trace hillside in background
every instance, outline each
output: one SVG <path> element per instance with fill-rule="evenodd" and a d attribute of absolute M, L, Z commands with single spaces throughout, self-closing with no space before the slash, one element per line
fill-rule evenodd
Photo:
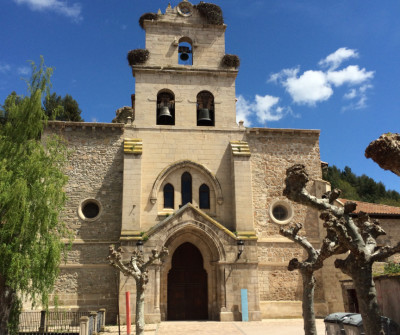
<path fill-rule="evenodd" d="M 385 186 L 382 182 L 377 183 L 371 178 L 365 175 L 357 176 L 352 172 L 350 167 L 346 166 L 342 171 L 334 165 L 323 170 L 323 179 L 330 182 L 333 188 L 338 188 L 342 190 L 341 198 L 363 201 L 373 203 L 377 203 L 400 207 L 400 193 L 393 190 L 386 190 Z"/>

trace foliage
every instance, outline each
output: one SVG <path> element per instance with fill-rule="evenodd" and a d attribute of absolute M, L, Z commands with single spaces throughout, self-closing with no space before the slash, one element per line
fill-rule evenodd
<path fill-rule="evenodd" d="M 158 19 L 158 15 L 154 13 L 144 13 L 139 19 L 139 24 L 142 29 L 144 29 L 144 21 L 147 20 L 156 20 Z"/>
<path fill-rule="evenodd" d="M 238 56 L 237 55 L 225 54 L 223 57 L 221 62 L 223 66 L 230 67 L 238 68 L 240 65 L 240 60 Z"/>
<path fill-rule="evenodd" d="M 5 124 L 6 121 L 8 117 L 9 111 L 11 108 L 13 104 L 18 104 L 22 101 L 22 97 L 17 95 L 17 94 L 14 90 L 6 99 L 3 105 L 0 105 L 0 124 Z"/>
<path fill-rule="evenodd" d="M 41 301 L 45 306 L 58 274 L 60 260 L 65 245 L 61 239 L 66 236 L 66 229 L 59 219 L 59 214 L 63 207 L 65 200 L 64 186 L 67 180 L 61 169 L 66 160 L 66 149 L 61 140 L 55 137 L 46 138 L 45 144 L 41 138 L 47 118 L 41 106 L 42 94 L 49 94 L 50 77 L 53 69 L 45 67 L 42 57 L 39 69 L 32 61 L 32 76 L 28 86 L 29 96 L 23 97 L 12 94 L 7 98 L 5 103 L 8 115 L 6 122 L 0 126 L 0 280 L 0 300 L 5 292 L 17 292 L 21 295 L 10 303 L 14 306 L 0 306 L 0 322 L 12 317 L 6 314 L 20 303 L 20 298 L 26 296 L 34 302 Z"/>
<path fill-rule="evenodd" d="M 148 59 L 150 54 L 148 50 L 146 49 L 133 49 L 135 50 L 131 50 L 128 52 L 127 59 L 128 61 L 130 66 L 141 64 L 145 63 Z"/>
<path fill-rule="evenodd" d="M 399 274 L 400 272 L 400 264 L 398 263 L 390 262 L 386 264 L 385 263 L 384 270 L 384 274 Z"/>
<path fill-rule="evenodd" d="M 342 190 L 341 197 L 346 199 L 357 200 L 374 203 L 380 203 L 400 207 L 400 195 L 398 192 L 391 190 L 386 190 L 385 186 L 381 182 L 377 183 L 371 178 L 364 174 L 361 176 L 357 176 L 352 172 L 350 167 L 346 166 L 343 171 L 334 166 L 326 168 L 323 173 L 324 180 L 329 181 L 333 188 L 337 188 Z"/>
<path fill-rule="evenodd" d="M 208 24 L 217 25 L 223 25 L 224 23 L 223 14 L 221 8 L 217 5 L 210 3 L 200 2 L 199 4 L 195 6 L 198 11 L 199 11 L 200 15 L 206 19 Z"/>
<path fill-rule="evenodd" d="M 55 93 L 53 93 L 45 97 L 43 104 L 46 115 L 49 119 L 53 119 L 61 121 L 70 121 L 81 122 L 85 121 L 81 118 L 81 110 L 77 102 L 71 95 L 67 94 L 63 98 Z"/>

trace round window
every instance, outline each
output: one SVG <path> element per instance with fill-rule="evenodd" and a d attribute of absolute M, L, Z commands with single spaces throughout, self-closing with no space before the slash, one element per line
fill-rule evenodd
<path fill-rule="evenodd" d="M 277 220 L 282 221 L 286 219 L 287 219 L 288 215 L 288 211 L 287 210 L 284 206 L 280 205 L 277 205 L 277 206 L 273 208 L 273 215 Z"/>
<path fill-rule="evenodd" d="M 270 207 L 269 213 L 271 218 L 275 223 L 282 224 L 286 224 L 290 222 L 293 216 L 293 211 L 292 207 L 288 202 L 281 200 L 277 200 L 272 203 Z"/>
<path fill-rule="evenodd" d="M 101 213 L 102 207 L 99 201 L 98 201 L 94 199 L 85 199 L 81 204 L 79 208 L 78 213 L 81 219 L 92 221 L 96 220 L 100 215 Z"/>

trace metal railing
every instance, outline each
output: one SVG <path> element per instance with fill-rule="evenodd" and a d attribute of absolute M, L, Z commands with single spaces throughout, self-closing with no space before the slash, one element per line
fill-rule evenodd
<path fill-rule="evenodd" d="M 29 311 L 20 313 L 18 331 L 20 335 L 37 334 L 49 334 L 70 335 L 81 334 L 84 327 L 82 327 L 82 320 L 89 320 L 88 329 L 81 335 L 89 335 L 96 334 L 104 330 L 105 320 L 105 309 L 102 309 L 96 312 L 77 311 L 79 312 L 63 311 L 59 310 L 55 311 Z"/>

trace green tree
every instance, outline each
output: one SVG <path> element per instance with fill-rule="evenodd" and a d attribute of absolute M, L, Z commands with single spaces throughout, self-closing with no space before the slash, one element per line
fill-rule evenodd
<path fill-rule="evenodd" d="M 323 179 L 331 183 L 332 188 L 342 189 L 341 198 L 364 201 L 366 202 L 379 203 L 395 206 L 399 206 L 400 202 L 400 195 L 398 192 L 391 190 L 386 190 L 385 186 L 381 182 L 377 183 L 371 178 L 365 175 L 357 176 L 352 172 L 350 168 L 346 166 L 343 171 L 334 166 L 329 167 L 323 171 Z"/>
<path fill-rule="evenodd" d="M 18 104 L 22 101 L 22 97 L 17 95 L 17 94 L 14 90 L 6 99 L 4 103 L 5 104 L 0 105 L 0 124 L 5 124 L 6 120 L 7 120 L 9 111 L 14 104 Z"/>
<path fill-rule="evenodd" d="M 81 110 L 77 102 L 71 95 L 67 94 L 63 98 L 55 93 L 51 93 L 53 94 L 46 96 L 43 102 L 44 109 L 46 114 L 49 119 L 54 119 L 62 121 L 73 121 L 80 122 L 84 121 L 81 117 Z"/>
<path fill-rule="evenodd" d="M 46 306 L 59 271 L 59 264 L 65 244 L 62 239 L 67 236 L 66 227 L 58 220 L 65 201 L 65 195 L 63 188 L 68 179 L 63 173 L 62 168 L 66 160 L 66 148 L 61 140 L 56 137 L 41 138 L 47 118 L 41 106 L 42 95 L 49 94 L 50 77 L 53 69 L 44 67 L 43 57 L 39 67 L 32 63 L 32 76 L 28 86 L 28 96 L 22 98 L 12 93 L 6 100 L 8 116 L 5 123 L 0 126 L 0 333 L 4 334 L 8 326 L 10 334 L 14 334 L 22 298 L 27 297 Z"/>

